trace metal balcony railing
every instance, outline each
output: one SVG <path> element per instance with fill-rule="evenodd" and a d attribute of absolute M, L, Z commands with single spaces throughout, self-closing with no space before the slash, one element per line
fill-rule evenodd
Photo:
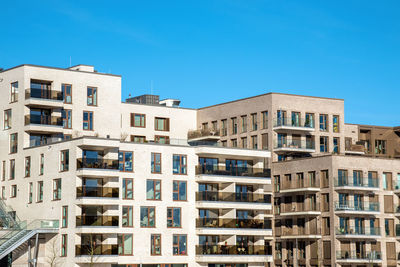
<path fill-rule="evenodd" d="M 77 227 L 82 226 L 118 226 L 119 224 L 119 216 L 95 216 L 85 215 L 83 216 L 76 216 L 76 225 Z"/>
<path fill-rule="evenodd" d="M 274 127 L 279 127 L 283 126 L 290 127 L 299 127 L 313 129 L 315 128 L 315 124 L 314 120 L 307 119 L 303 118 L 293 118 L 281 117 L 283 118 L 278 118 L 274 119 L 273 126 Z"/>
<path fill-rule="evenodd" d="M 268 246 L 260 245 L 209 245 L 196 245 L 196 255 L 272 255 L 272 247 Z"/>
<path fill-rule="evenodd" d="M 233 202 L 240 202 L 257 203 L 261 203 L 270 204 L 270 200 L 265 196 L 268 196 L 263 194 L 249 193 L 238 193 L 207 191 L 204 191 L 200 192 L 196 192 L 196 201 L 210 201 Z"/>
<path fill-rule="evenodd" d="M 118 160 L 108 159 L 88 158 L 79 158 L 81 159 L 77 159 L 77 169 L 87 168 L 102 169 L 111 169 L 118 170 L 119 168 L 119 162 Z"/>
<path fill-rule="evenodd" d="M 348 186 L 352 187 L 369 188 L 379 188 L 379 179 L 354 177 L 334 177 L 335 187 L 343 187 Z"/>
<path fill-rule="evenodd" d="M 48 115 L 36 115 L 32 114 L 30 115 L 25 115 L 25 125 L 35 124 L 38 125 L 61 126 L 63 126 L 62 119 L 61 117 L 56 117 Z"/>
<path fill-rule="evenodd" d="M 336 251 L 336 258 L 339 259 L 349 259 L 368 260 L 381 260 L 382 258 L 381 252 L 380 251 L 362 252 L 364 253 L 353 251 L 349 251 L 339 250 L 341 251 Z"/>
<path fill-rule="evenodd" d="M 336 227 L 335 229 L 336 235 L 380 235 L 381 233 L 380 228 L 376 227 L 370 228 L 372 227 Z"/>
<path fill-rule="evenodd" d="M 111 256 L 109 255 L 117 256 L 118 254 L 118 245 L 114 244 L 101 244 L 97 245 L 76 245 L 75 248 L 75 255 L 78 256 L 83 256 L 81 255 L 88 256 L 93 255 L 100 256 L 104 255 L 105 256 Z"/>
<path fill-rule="evenodd" d="M 196 175 L 202 174 L 215 175 L 238 176 L 248 176 L 259 177 L 270 178 L 271 176 L 271 170 L 269 169 L 259 168 L 249 167 L 251 166 L 243 167 L 235 167 L 215 165 L 197 165 L 196 168 Z"/>
<path fill-rule="evenodd" d="M 275 140 L 274 149 L 284 148 L 293 149 L 315 149 L 315 145 L 314 141 L 310 140 L 289 140 L 283 139 L 285 140 Z"/>
<path fill-rule="evenodd" d="M 77 187 L 77 197 L 94 197 L 113 198 L 118 198 L 119 196 L 119 188 L 109 187 L 96 187 L 85 186 L 81 187 Z"/>
<path fill-rule="evenodd" d="M 62 101 L 63 99 L 63 95 L 61 91 L 59 91 L 45 90 L 41 89 L 30 88 L 25 90 L 25 99 L 35 98 L 40 99 L 44 99 Z"/>
<path fill-rule="evenodd" d="M 361 202 L 363 201 L 358 202 L 350 201 L 342 202 L 338 201 L 340 202 L 335 202 L 335 210 L 338 211 L 364 211 L 377 212 L 380 210 L 379 206 L 379 202 Z"/>
<path fill-rule="evenodd" d="M 235 228 L 256 229 L 272 229 L 272 227 L 271 220 L 252 219 L 224 218 L 199 218 L 197 219 L 196 220 L 196 227 L 213 228 Z"/>

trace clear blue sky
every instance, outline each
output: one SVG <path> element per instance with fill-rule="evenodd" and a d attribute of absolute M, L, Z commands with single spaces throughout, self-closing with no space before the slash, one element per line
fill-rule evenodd
<path fill-rule="evenodd" d="M 153 93 L 166 97 L 181 99 L 183 106 L 196 108 L 273 91 L 288 93 L 341 98 L 345 99 L 346 122 L 393 126 L 400 125 L 400 28 L 400 1 L 305 1 L 211 0 L 183 1 L 51 1 L 2 1 L 0 41 L 0 67 L 6 68 L 25 63 L 61 67 L 68 67 L 72 56 L 72 64 L 93 64 L 98 71 L 122 75 L 123 100 L 130 94 L 135 95 L 149 93 L 152 79 L 154 84 Z"/>

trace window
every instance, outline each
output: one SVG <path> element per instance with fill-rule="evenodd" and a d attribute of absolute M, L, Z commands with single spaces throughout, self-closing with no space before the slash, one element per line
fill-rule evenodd
<path fill-rule="evenodd" d="M 68 109 L 63 109 L 62 112 L 63 128 L 66 129 L 71 129 L 72 127 L 72 110 Z"/>
<path fill-rule="evenodd" d="M 253 149 L 257 149 L 258 147 L 257 139 L 257 135 L 253 136 L 251 136 L 251 145 Z"/>
<path fill-rule="evenodd" d="M 187 255 L 187 235 L 173 235 L 173 255 Z"/>
<path fill-rule="evenodd" d="M 161 180 L 152 180 L 148 179 L 146 183 L 146 199 L 149 200 L 161 200 Z"/>
<path fill-rule="evenodd" d="M 333 140 L 333 153 L 338 154 L 339 154 L 340 150 L 339 149 L 340 145 L 339 147 L 339 139 L 338 137 L 334 137 Z"/>
<path fill-rule="evenodd" d="M 173 174 L 187 174 L 187 156 L 185 155 L 173 155 Z"/>
<path fill-rule="evenodd" d="M 222 148 L 223 147 L 227 147 L 227 141 L 225 140 L 223 141 L 221 141 Z"/>
<path fill-rule="evenodd" d="M 53 182 L 53 200 L 60 200 L 61 198 L 61 179 L 54 179 Z"/>
<path fill-rule="evenodd" d="M 186 181 L 173 181 L 173 200 L 176 201 L 186 201 L 187 199 L 187 185 Z"/>
<path fill-rule="evenodd" d="M 252 115 L 251 113 L 252 130 L 252 131 L 256 131 L 258 127 L 257 122 L 257 113 L 253 113 Z"/>
<path fill-rule="evenodd" d="M 39 175 L 43 175 L 44 173 L 44 154 L 40 154 L 40 162 L 39 171 Z"/>
<path fill-rule="evenodd" d="M 11 159 L 10 162 L 10 175 L 9 179 L 12 180 L 16 179 L 15 178 L 15 159 Z"/>
<path fill-rule="evenodd" d="M 245 115 L 243 116 L 241 116 L 242 128 L 242 133 L 247 132 L 247 116 Z"/>
<path fill-rule="evenodd" d="M 384 140 L 375 140 L 375 154 L 386 154 L 386 141 Z"/>
<path fill-rule="evenodd" d="M 83 130 L 93 130 L 93 112 L 89 111 L 84 111 L 83 114 Z"/>
<path fill-rule="evenodd" d="M 11 185 L 10 197 L 13 198 L 17 197 L 17 185 Z"/>
<path fill-rule="evenodd" d="M 235 117 L 236 118 L 231 118 L 232 128 L 232 134 L 237 134 L 237 129 L 238 127 L 237 122 L 237 118 Z"/>
<path fill-rule="evenodd" d="M 2 186 L 1 197 L 2 200 L 5 200 L 6 198 L 5 186 Z"/>
<path fill-rule="evenodd" d="M 118 237 L 118 255 L 124 256 L 125 255 L 132 255 L 133 253 L 133 238 L 132 234 L 119 234 Z"/>
<path fill-rule="evenodd" d="M 43 181 L 39 181 L 37 185 L 38 188 L 37 193 L 37 202 L 42 202 L 43 200 Z"/>
<path fill-rule="evenodd" d="M 18 82 L 13 82 L 15 83 L 11 83 L 11 94 L 10 101 L 11 103 L 19 101 L 18 100 Z"/>
<path fill-rule="evenodd" d="M 181 226 L 181 208 L 167 208 L 167 227 L 172 228 L 180 228 Z"/>
<path fill-rule="evenodd" d="M 321 136 L 320 139 L 320 152 L 328 152 L 328 137 L 324 136 Z"/>
<path fill-rule="evenodd" d="M 268 133 L 265 133 L 261 135 L 262 145 L 262 149 L 267 150 L 268 148 Z"/>
<path fill-rule="evenodd" d="M 10 153 L 17 153 L 18 151 L 18 133 L 14 133 L 10 135 Z"/>
<path fill-rule="evenodd" d="M 155 207 L 141 207 L 140 214 L 140 226 L 143 227 L 155 227 Z"/>
<path fill-rule="evenodd" d="M 97 88 L 93 87 L 87 87 L 87 105 L 90 106 L 97 106 Z"/>
<path fill-rule="evenodd" d="M 131 113 L 131 127 L 139 127 L 143 128 L 146 127 L 146 115 L 144 114 Z"/>
<path fill-rule="evenodd" d="M 263 111 L 262 114 L 262 127 L 263 129 L 267 129 L 268 127 L 268 111 Z"/>
<path fill-rule="evenodd" d="M 208 128 L 208 122 L 204 122 L 206 123 L 202 123 L 202 128 L 203 130 L 207 130 Z"/>
<path fill-rule="evenodd" d="M 305 121 L 304 126 L 307 127 L 313 128 L 315 127 L 314 124 L 314 114 L 310 113 L 306 113 Z"/>
<path fill-rule="evenodd" d="M 238 146 L 237 141 L 237 139 L 232 139 L 231 142 L 231 146 L 233 147 L 237 147 Z"/>
<path fill-rule="evenodd" d="M 31 157 L 29 156 L 27 157 L 25 157 L 25 177 L 30 177 L 31 161 Z"/>
<path fill-rule="evenodd" d="M 33 199 L 33 184 L 31 181 L 29 184 L 28 202 L 28 203 L 32 203 Z"/>
<path fill-rule="evenodd" d="M 123 206 L 122 209 L 122 227 L 133 227 L 133 207 L 131 206 Z"/>
<path fill-rule="evenodd" d="M 152 234 L 151 237 L 151 255 L 153 256 L 158 255 L 156 256 L 161 255 L 161 235 L 159 234 Z"/>
<path fill-rule="evenodd" d="M 119 170 L 125 172 L 133 172 L 133 152 L 121 151 L 119 153 Z"/>
<path fill-rule="evenodd" d="M 124 178 L 123 181 L 123 186 L 122 184 L 123 189 L 122 196 L 123 199 L 133 199 L 133 179 L 128 178 Z"/>
<path fill-rule="evenodd" d="M 154 173 L 161 173 L 161 153 L 151 153 L 151 172 Z"/>
<path fill-rule="evenodd" d="M 72 104 L 72 85 L 68 84 L 62 84 L 62 92 L 64 100 L 64 103 L 68 104 Z"/>
<path fill-rule="evenodd" d="M 68 171 L 69 169 L 69 150 L 64 150 L 60 152 L 60 171 Z"/>
<path fill-rule="evenodd" d="M 62 242 L 61 249 L 61 257 L 66 257 L 67 255 L 67 234 L 62 234 L 62 239 L 61 244 Z"/>
<path fill-rule="evenodd" d="M 67 228 L 68 226 L 68 206 L 63 206 L 62 209 L 62 228 Z"/>
<path fill-rule="evenodd" d="M 11 129 L 11 125 L 12 113 L 11 109 L 9 109 L 4 111 L 4 125 L 3 125 L 5 130 L 10 129 Z"/>
<path fill-rule="evenodd" d="M 2 181 L 4 181 L 6 176 L 6 161 L 3 161 L 2 164 Z"/>
<path fill-rule="evenodd" d="M 247 137 L 242 137 L 241 140 L 242 148 L 247 148 Z"/>
<path fill-rule="evenodd" d="M 221 134 L 222 136 L 226 136 L 227 134 L 227 119 L 223 119 L 225 120 L 221 120 Z"/>
<path fill-rule="evenodd" d="M 169 131 L 169 118 L 165 118 L 155 117 L 155 130 L 162 131 Z"/>
<path fill-rule="evenodd" d="M 333 125 L 333 132 L 335 133 L 339 133 L 339 117 L 338 115 L 334 115 L 333 118 L 332 125 L 333 123 L 332 127 Z"/>
<path fill-rule="evenodd" d="M 218 129 L 218 125 L 217 121 L 213 121 L 211 122 L 212 126 L 212 129 L 213 131 L 217 131 Z"/>
<path fill-rule="evenodd" d="M 155 135 L 155 142 L 161 144 L 168 144 L 170 143 L 169 136 L 165 136 Z"/>
<path fill-rule="evenodd" d="M 145 136 L 141 136 L 131 135 L 131 142 L 140 143 L 144 143 L 146 142 L 146 138 Z"/>
<path fill-rule="evenodd" d="M 326 131 L 328 130 L 328 126 L 327 117 L 329 117 L 325 114 L 320 114 L 320 131 Z"/>

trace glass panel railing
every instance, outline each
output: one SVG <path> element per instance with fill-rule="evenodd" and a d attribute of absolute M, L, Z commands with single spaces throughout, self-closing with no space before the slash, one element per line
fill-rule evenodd
<path fill-rule="evenodd" d="M 196 255 L 272 255 L 272 246 L 256 245 L 196 245 Z"/>
<path fill-rule="evenodd" d="M 311 204 L 302 202 L 292 202 L 294 203 L 286 204 L 281 204 L 280 209 L 280 213 L 284 213 L 301 212 L 316 211 L 320 211 L 320 207 L 319 203 L 315 203 Z"/>
<path fill-rule="evenodd" d="M 195 139 L 205 137 L 214 136 L 218 137 L 222 134 L 221 133 L 219 129 L 214 130 L 210 129 L 203 129 L 199 130 L 189 130 L 187 136 L 188 140 L 193 139 Z"/>
<path fill-rule="evenodd" d="M 339 201 L 335 202 L 335 210 L 338 211 L 372 211 L 377 212 L 380 210 L 379 206 L 379 202 L 365 202 L 359 201 L 361 202 L 348 201 L 342 202 Z"/>
<path fill-rule="evenodd" d="M 119 196 L 119 188 L 109 187 L 94 187 L 85 186 L 81 187 L 77 187 L 77 197 L 95 197 L 114 198 L 118 198 Z"/>
<path fill-rule="evenodd" d="M 215 175 L 238 176 L 246 176 L 261 177 L 270 178 L 271 176 L 271 169 L 259 168 L 255 168 L 250 166 L 242 167 L 229 167 L 217 165 L 213 165 L 197 165 L 196 168 L 196 175 L 202 174 Z"/>
<path fill-rule="evenodd" d="M 379 179 L 366 178 L 354 177 L 335 177 L 334 181 L 335 183 L 335 187 L 341 187 L 348 186 L 355 187 L 374 188 L 379 188 Z"/>
<path fill-rule="evenodd" d="M 113 255 L 117 256 L 118 254 L 118 245 L 114 244 L 101 244 L 97 245 L 76 245 L 75 248 L 75 255 L 78 256 L 84 255 L 87 256 L 93 255 L 100 256 L 104 255 L 107 256 Z"/>
<path fill-rule="evenodd" d="M 280 127 L 284 126 L 289 127 L 299 127 L 313 129 L 315 128 L 315 124 L 313 120 L 302 118 L 291 118 L 281 117 L 283 118 L 278 118 L 274 119 L 273 124 L 274 127 Z"/>
<path fill-rule="evenodd" d="M 338 250 L 340 251 L 336 251 L 336 258 L 339 259 L 354 259 L 373 260 L 380 260 L 382 259 L 380 251 L 362 252 L 350 251 Z"/>
<path fill-rule="evenodd" d="M 249 193 L 238 193 L 207 191 L 204 191 L 200 192 L 196 192 L 196 201 L 210 201 L 233 202 L 242 202 L 257 203 L 261 203 L 270 204 L 270 200 L 263 194 Z"/>
<path fill-rule="evenodd" d="M 372 227 L 336 227 L 335 229 L 336 235 L 381 235 L 380 228 L 376 227 L 370 228 Z"/>
<path fill-rule="evenodd" d="M 25 99 L 35 98 L 40 99 L 56 100 L 61 101 L 63 100 L 63 95 L 61 91 L 59 91 L 45 90 L 41 89 L 30 88 L 25 90 Z"/>
<path fill-rule="evenodd" d="M 60 117 L 56 117 L 48 115 L 36 115 L 32 114 L 30 115 L 25 115 L 25 125 L 35 124 L 38 125 L 59 126 L 63 126 L 62 118 Z"/>
<path fill-rule="evenodd" d="M 253 219 L 243 219 L 231 218 L 233 219 L 225 218 L 200 218 L 196 219 L 196 227 L 213 228 L 240 228 L 263 229 L 272 229 L 272 227 L 271 220 Z"/>
<path fill-rule="evenodd" d="M 108 159 L 88 158 L 83 158 L 85 159 L 79 158 L 81 159 L 77 159 L 77 169 L 87 168 L 102 169 L 113 169 L 118 170 L 119 168 L 119 162 L 118 160 Z"/>
<path fill-rule="evenodd" d="M 274 149 L 284 148 L 293 149 L 315 149 L 315 145 L 314 141 L 310 140 L 288 140 L 284 139 L 286 140 L 275 140 L 274 147 Z"/>
<path fill-rule="evenodd" d="M 118 226 L 119 224 L 119 216 L 94 216 L 86 215 L 84 216 L 76 216 L 76 225 L 77 227 L 82 226 Z"/>

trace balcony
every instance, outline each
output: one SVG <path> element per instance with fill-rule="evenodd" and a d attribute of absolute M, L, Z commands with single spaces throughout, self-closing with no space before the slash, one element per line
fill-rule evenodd
<path fill-rule="evenodd" d="M 280 208 L 276 210 L 277 215 L 286 216 L 307 216 L 305 215 L 314 216 L 319 215 L 321 214 L 320 207 L 319 203 L 314 203 L 316 204 L 309 205 L 305 203 L 291 203 L 289 204 L 281 204 Z"/>
<path fill-rule="evenodd" d="M 338 213 L 359 214 L 365 215 L 366 214 L 379 214 L 379 210 L 380 210 L 379 206 L 379 202 L 361 202 L 347 201 L 345 202 L 335 202 L 335 211 Z"/>
<path fill-rule="evenodd" d="M 321 238 L 321 229 L 314 227 L 306 228 L 308 227 L 301 227 L 297 226 L 296 228 L 290 227 L 285 227 L 281 226 L 283 227 L 276 227 L 275 230 L 275 234 L 276 236 L 281 238 L 282 239 L 317 239 Z"/>
<path fill-rule="evenodd" d="M 245 167 L 229 167 L 217 165 L 197 165 L 196 168 L 196 175 L 206 175 L 229 176 L 240 176 L 251 177 L 270 178 L 271 176 L 271 170 L 269 169 L 259 168 L 249 167 L 251 166 Z"/>
<path fill-rule="evenodd" d="M 379 188 L 379 179 L 366 178 L 354 177 L 336 177 L 334 181 L 336 189 L 336 190 L 340 189 L 357 190 L 365 190 L 369 191 L 374 190 L 378 190 Z"/>
<path fill-rule="evenodd" d="M 63 131 L 62 117 L 56 117 L 48 115 L 36 115 L 32 114 L 30 115 L 25 115 L 25 131 L 28 132 L 51 133 L 62 133 Z"/>
<path fill-rule="evenodd" d="M 315 125 L 314 121 L 302 118 L 296 119 L 298 120 L 293 120 L 290 118 L 278 118 L 280 119 L 275 119 L 273 123 L 273 128 L 275 131 L 282 130 L 301 131 L 306 132 L 310 132 L 315 131 Z"/>
<path fill-rule="evenodd" d="M 44 107 L 51 108 L 58 108 L 63 106 L 63 95 L 61 91 L 60 91 L 45 90 L 41 89 L 30 88 L 25 90 L 25 104 L 28 106 Z"/>
<path fill-rule="evenodd" d="M 337 236 L 337 238 L 366 238 L 375 239 L 380 237 L 381 233 L 380 228 L 376 227 L 372 228 L 368 227 L 336 227 L 335 232 Z"/>
<path fill-rule="evenodd" d="M 95 246 L 87 245 L 76 245 L 75 248 L 75 255 L 78 256 L 90 256 L 94 255 L 99 256 L 118 256 L 118 245 L 112 244 L 102 244 L 98 245 L 93 245 Z"/>
<path fill-rule="evenodd" d="M 293 140 L 289 141 L 287 140 L 284 140 L 280 141 L 276 141 L 275 144 L 274 148 L 274 152 L 280 154 L 287 154 L 306 153 L 314 153 L 315 151 L 315 145 L 314 141 L 302 140 Z"/>
<path fill-rule="evenodd" d="M 248 193 L 219 192 L 211 191 L 204 191 L 202 192 L 196 192 L 196 201 L 209 201 L 232 202 L 238 202 L 257 203 L 261 203 L 270 204 L 269 200 L 266 199 L 264 194 Z"/>
<path fill-rule="evenodd" d="M 241 246 L 239 245 L 196 245 L 196 255 L 244 255 L 242 256 L 249 255 L 272 255 L 272 246 L 256 245 L 246 245 Z"/>
<path fill-rule="evenodd" d="M 243 219 L 233 218 L 229 219 L 221 218 L 199 218 L 197 219 L 196 220 L 196 227 L 200 228 L 225 228 L 248 229 L 272 229 L 271 221 L 269 220 L 265 221 L 261 219 Z"/>
<path fill-rule="evenodd" d="M 92 187 L 84 186 L 82 187 L 77 187 L 77 198 L 85 197 L 92 198 L 119 198 L 119 188 L 115 187 Z"/>
<path fill-rule="evenodd" d="M 336 251 L 336 258 L 338 261 L 353 262 L 368 262 L 372 263 L 374 262 L 378 262 L 382 260 L 382 256 L 380 251 L 373 251 L 365 253 L 359 253 L 355 251 L 348 251 L 338 250 L 340 251 Z"/>
<path fill-rule="evenodd" d="M 365 147 L 363 145 L 357 144 L 349 144 L 351 145 L 346 145 L 345 150 L 345 154 L 358 155 L 364 155 L 365 153 Z"/>
<path fill-rule="evenodd" d="M 113 227 L 118 227 L 119 225 L 119 216 L 94 216 L 86 215 L 84 216 L 76 216 L 76 226 L 79 227 L 106 227 L 104 226 Z"/>
<path fill-rule="evenodd" d="M 119 170 L 119 161 L 117 160 L 109 159 L 89 158 L 79 158 L 81 159 L 77 159 L 77 169 L 85 169 L 83 168 L 94 169 Z"/>
<path fill-rule="evenodd" d="M 221 135 L 220 130 L 202 129 L 198 130 L 192 130 L 188 131 L 187 138 L 189 142 L 202 141 L 212 141 L 216 142 L 221 139 L 220 138 Z"/>
<path fill-rule="evenodd" d="M 284 183 L 286 182 L 281 183 L 281 185 L 276 186 L 275 191 L 278 193 L 285 193 L 306 192 L 316 192 L 320 191 L 320 185 L 319 180 L 312 180 L 307 179 L 303 180 L 298 180 L 294 182 L 290 183 Z"/>

